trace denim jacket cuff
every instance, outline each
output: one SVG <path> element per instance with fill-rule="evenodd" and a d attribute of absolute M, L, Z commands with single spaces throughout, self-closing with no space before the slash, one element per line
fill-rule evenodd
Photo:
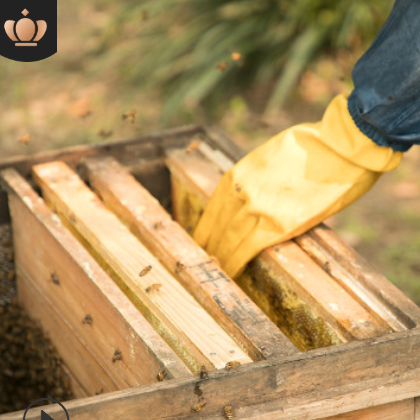
<path fill-rule="evenodd" d="M 404 152 L 408 150 L 412 147 L 412 144 L 404 144 L 390 139 L 384 134 L 367 122 L 360 116 L 360 112 L 357 104 L 355 92 L 354 90 L 350 95 L 348 99 L 348 109 L 351 116 L 355 124 L 361 132 L 369 138 L 375 143 L 380 146 L 389 147 L 396 151 L 400 151 Z"/>

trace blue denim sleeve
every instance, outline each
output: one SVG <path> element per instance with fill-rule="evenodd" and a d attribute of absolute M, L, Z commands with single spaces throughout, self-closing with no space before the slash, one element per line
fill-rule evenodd
<path fill-rule="evenodd" d="M 387 21 L 370 47 L 357 63 L 352 73 L 355 88 L 349 97 L 348 102 L 349 111 L 355 123 L 362 132 L 379 145 L 387 146 L 399 151 L 407 151 L 413 144 L 420 144 L 420 0 L 397 0 Z"/>

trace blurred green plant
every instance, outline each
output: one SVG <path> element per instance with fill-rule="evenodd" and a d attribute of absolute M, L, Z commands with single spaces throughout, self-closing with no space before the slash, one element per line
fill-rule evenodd
<path fill-rule="evenodd" d="M 103 34 L 96 54 L 107 51 L 114 46 L 114 58 L 120 66 L 121 75 L 137 83 L 160 88 L 164 96 L 163 116 L 170 116 L 182 106 L 193 108 L 200 104 L 212 110 L 227 102 L 227 96 L 243 92 L 253 86 L 269 86 L 265 109 L 283 106 L 302 74 L 312 62 L 325 52 L 367 44 L 372 41 L 390 11 L 393 2 L 389 0 L 351 0 L 299 0 L 291 1 L 269 0 L 156 0 L 139 2 L 134 0 L 121 4 L 112 23 Z"/>

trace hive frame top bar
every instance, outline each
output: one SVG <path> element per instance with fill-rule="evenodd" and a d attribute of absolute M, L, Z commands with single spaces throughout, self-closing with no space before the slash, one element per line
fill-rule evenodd
<path fill-rule="evenodd" d="M 218 127 L 193 125 L 163 131 L 158 133 L 132 138 L 87 145 L 82 145 L 41 152 L 28 156 L 19 155 L 4 159 L 0 159 L 0 171 L 7 168 L 15 168 L 23 177 L 29 177 L 32 165 L 58 160 L 62 160 L 72 167 L 76 167 L 84 157 L 101 154 L 115 157 L 122 163 L 129 165 L 131 161 L 135 166 L 135 160 L 155 160 L 161 158 L 164 148 L 171 147 L 181 147 L 187 145 L 191 137 L 200 137 L 209 144 L 219 149 L 234 161 L 239 160 L 244 154 L 242 150 L 227 137 L 223 133 Z M 0 189 L 0 225 L 10 221 L 6 194 Z"/>

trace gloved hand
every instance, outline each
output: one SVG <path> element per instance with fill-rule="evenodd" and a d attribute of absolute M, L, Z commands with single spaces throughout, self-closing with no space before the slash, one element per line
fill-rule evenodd
<path fill-rule="evenodd" d="M 296 125 L 280 133 L 247 155 L 225 174 L 214 192 L 194 233 L 194 240 L 218 259 L 226 272 L 232 277 L 238 276 L 249 261 L 267 247 L 292 238 L 304 232 L 355 201 L 371 187 L 383 172 L 396 169 L 402 157 L 402 153 L 376 144 L 360 132 L 350 116 L 347 106 L 347 98 L 340 94 L 330 103 L 321 121 L 317 123 Z"/>

